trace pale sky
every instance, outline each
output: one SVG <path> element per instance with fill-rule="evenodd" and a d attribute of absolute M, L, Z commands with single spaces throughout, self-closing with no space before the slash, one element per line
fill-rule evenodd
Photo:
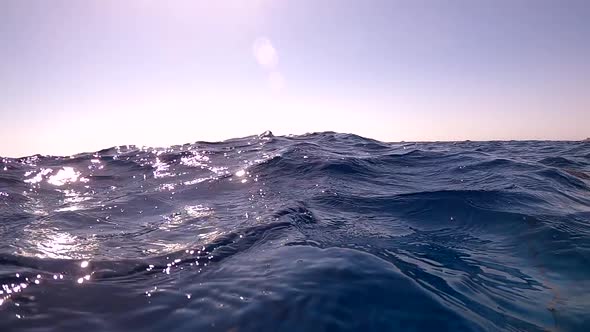
<path fill-rule="evenodd" d="M 205 140 L 219 140 L 256 134 L 270 129 L 276 134 L 298 134 L 327 130 L 353 133 L 385 141 L 528 139 L 580 140 L 590 136 L 590 1 L 502 0 L 381 0 L 188 0 L 184 1 L 83 0 L 0 0 L 0 155 L 14 157 L 39 153 L 65 155 L 127 144 L 162 146 Z"/>

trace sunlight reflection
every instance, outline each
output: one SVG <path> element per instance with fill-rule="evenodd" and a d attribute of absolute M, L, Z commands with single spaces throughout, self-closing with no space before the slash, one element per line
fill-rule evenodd
<path fill-rule="evenodd" d="M 45 237 L 42 237 L 40 241 L 36 243 L 38 250 L 43 254 L 37 254 L 37 256 L 53 258 L 70 258 L 70 254 L 74 251 L 76 244 L 76 237 L 64 232 L 65 233 L 59 233 L 51 230 L 44 233 Z"/>
<path fill-rule="evenodd" d="M 191 152 L 193 155 L 189 157 L 182 157 L 181 160 L 181 164 L 186 166 L 193 167 L 205 167 L 207 166 L 207 162 L 209 162 L 209 157 L 202 155 L 195 151 Z"/>
<path fill-rule="evenodd" d="M 203 178 L 199 178 L 183 182 L 183 184 L 189 186 L 187 185 L 192 185 L 204 182 L 208 180 L 212 180 L 217 179 L 214 177 L 205 177 Z"/>
<path fill-rule="evenodd" d="M 159 241 L 155 241 L 150 243 L 152 245 L 157 247 L 159 248 L 150 248 L 143 250 L 147 254 L 151 254 L 156 255 L 164 253 L 169 253 L 186 249 L 187 244 L 175 243 L 170 243 Z"/>
<path fill-rule="evenodd" d="M 214 172 L 216 175 L 221 176 L 228 174 L 227 169 L 229 168 L 225 167 L 214 167 L 210 168 L 210 171 Z"/>
<path fill-rule="evenodd" d="M 173 191 L 175 189 L 175 185 L 171 183 L 166 183 L 168 184 L 163 184 L 159 186 L 159 191 Z"/>
<path fill-rule="evenodd" d="M 156 159 L 152 166 L 154 169 L 153 174 L 156 179 L 160 178 L 169 177 L 173 177 L 174 175 L 168 172 L 170 166 L 166 163 L 161 161 L 157 156 Z"/>
<path fill-rule="evenodd" d="M 50 176 L 47 182 L 50 184 L 57 186 L 62 186 L 66 184 L 76 182 L 79 180 L 82 182 L 88 182 L 88 179 L 84 178 L 80 178 L 81 173 L 76 171 L 73 167 L 65 167 L 58 171 L 56 175 Z"/>
<path fill-rule="evenodd" d="M 223 233 L 220 232 L 220 231 L 215 230 L 207 233 L 199 234 L 198 236 L 203 239 L 208 240 L 206 241 L 210 242 L 214 240 Z"/>
<path fill-rule="evenodd" d="M 39 172 L 32 178 L 23 181 L 26 183 L 28 183 L 35 184 L 41 182 L 43 179 L 43 177 L 53 172 L 53 171 L 54 170 L 50 169 L 41 168 Z M 30 176 L 28 175 L 32 174 L 32 171 L 26 173 L 25 176 Z"/>
<path fill-rule="evenodd" d="M 91 161 L 91 165 L 88 166 L 88 169 L 91 170 L 99 170 L 104 169 L 104 165 L 101 163 L 100 159 L 92 159 Z"/>
<path fill-rule="evenodd" d="M 185 210 L 188 215 L 194 218 L 199 218 L 203 217 L 210 216 L 213 214 L 213 210 L 207 207 L 205 207 L 201 205 L 196 205 L 194 206 L 185 206 Z"/>
<path fill-rule="evenodd" d="M 38 216 L 44 216 L 48 215 L 46 208 L 41 200 L 37 197 L 36 192 L 31 193 L 31 192 L 24 191 L 23 194 L 28 200 L 23 204 L 23 208 L 25 212 Z"/>
<path fill-rule="evenodd" d="M 25 228 L 26 237 L 22 240 L 26 242 L 23 248 L 31 248 L 26 251 L 21 248 L 19 254 L 26 256 L 32 256 L 41 258 L 64 259 L 78 259 L 90 257 L 91 255 L 98 247 L 97 243 L 90 238 L 81 238 L 64 231 L 60 231 L 53 228 L 44 228 L 44 223 L 34 223 Z M 27 251 L 32 249 L 35 251 Z"/>
<path fill-rule="evenodd" d="M 199 205 L 193 206 L 184 206 L 184 213 L 175 213 L 169 216 L 163 216 L 166 222 L 158 227 L 160 230 L 169 231 L 172 229 L 179 227 L 183 225 L 187 222 L 191 222 L 198 218 L 204 218 L 213 215 L 213 209 Z"/>
<path fill-rule="evenodd" d="M 93 199 L 90 195 L 80 193 L 74 190 L 64 190 L 63 192 L 65 196 L 63 203 L 64 206 L 55 210 L 56 212 L 71 211 L 76 211 L 84 209 L 85 207 L 79 203 Z"/>

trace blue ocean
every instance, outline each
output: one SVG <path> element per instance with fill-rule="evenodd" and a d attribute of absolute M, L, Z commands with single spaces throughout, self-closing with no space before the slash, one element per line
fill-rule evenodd
<path fill-rule="evenodd" d="M 37 155 L 23 158 L 0 158 L 0 331 L 212 331 L 235 332 L 258 331 L 590 331 L 590 142 L 530 141 L 387 143 L 348 134 L 329 132 L 292 136 L 278 136 L 268 133 L 218 142 L 204 142 L 159 148 L 123 146 L 65 157 Z"/>

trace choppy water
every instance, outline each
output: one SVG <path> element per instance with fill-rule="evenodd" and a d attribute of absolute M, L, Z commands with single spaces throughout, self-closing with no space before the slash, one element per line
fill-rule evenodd
<path fill-rule="evenodd" d="M 390 331 L 475 331 L 488 330 L 539 331 L 590 331 L 590 142 L 515 142 L 383 143 L 348 134 L 322 133 L 291 137 L 277 137 L 269 133 L 212 144 L 204 142 L 166 148 L 119 147 L 68 157 L 36 156 L 18 159 L 4 158 L 0 164 L 0 331 Z"/>

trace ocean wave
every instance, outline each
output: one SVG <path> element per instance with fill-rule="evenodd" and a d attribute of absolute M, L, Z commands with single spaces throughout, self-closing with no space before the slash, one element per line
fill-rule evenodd
<path fill-rule="evenodd" d="M 277 136 L 269 132 L 220 142 L 199 142 L 162 148 L 122 146 L 71 156 L 34 156 L 19 158 L 0 158 L 0 329 L 8 331 L 80 330 L 97 331 L 209 330 L 213 331 L 310 330 L 353 331 L 436 330 L 459 331 L 581 331 L 589 329 L 590 251 L 590 145 L 584 142 L 380 142 L 355 135 L 330 132 L 293 136 Z"/>

